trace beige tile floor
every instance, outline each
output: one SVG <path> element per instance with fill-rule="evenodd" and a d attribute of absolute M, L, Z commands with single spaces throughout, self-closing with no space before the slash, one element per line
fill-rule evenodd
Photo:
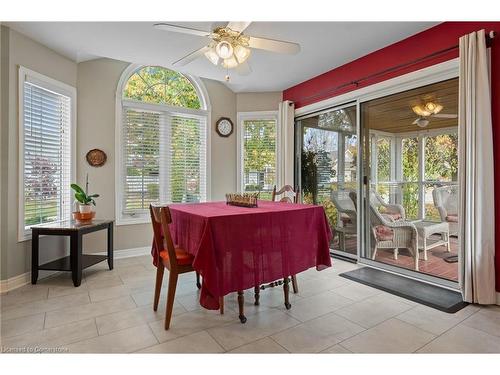
<path fill-rule="evenodd" d="M 115 260 L 115 270 L 108 271 L 104 262 L 85 271 L 82 285 L 78 288 L 73 287 L 69 274 L 60 274 L 40 280 L 36 286 L 28 285 L 0 297 L 1 305 L 1 348 L 3 352 L 22 351 L 26 348 L 47 352 L 106 353 L 232 353 L 400 353 L 423 352 L 427 353 L 500 352 L 500 307 L 469 306 L 455 314 L 447 314 L 342 278 L 337 275 L 359 266 L 335 259 L 333 268 L 319 272 L 313 269 L 298 275 L 300 293 L 291 296 L 292 310 L 284 309 L 282 289 L 278 288 L 262 291 L 260 307 L 253 306 L 253 290 L 246 291 L 246 324 L 240 324 L 237 315 L 237 303 L 235 294 L 226 297 L 226 313 L 221 316 L 218 312 L 205 310 L 199 306 L 194 274 L 182 275 L 179 282 L 171 327 L 167 332 L 163 328 L 163 316 L 166 287 L 163 291 L 158 313 L 151 310 L 155 272 L 148 256 Z"/>

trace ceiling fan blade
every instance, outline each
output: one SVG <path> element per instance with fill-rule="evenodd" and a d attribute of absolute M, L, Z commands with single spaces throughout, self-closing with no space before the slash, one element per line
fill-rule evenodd
<path fill-rule="evenodd" d="M 442 114 L 438 113 L 438 114 L 433 115 L 433 117 L 440 118 L 446 118 L 453 119 L 458 117 L 458 115 L 456 114 Z"/>
<path fill-rule="evenodd" d="M 237 75 L 245 76 L 251 74 L 252 70 L 248 62 L 244 62 L 244 63 L 238 65 L 235 69 L 235 71 L 239 74 Z"/>
<path fill-rule="evenodd" d="M 199 36 L 204 37 L 210 36 L 212 33 L 211 31 L 207 31 L 190 28 L 186 27 L 169 24 L 163 23 L 162 23 L 153 24 L 155 28 L 160 30 L 174 32 L 187 34 Z"/>
<path fill-rule="evenodd" d="M 230 21 L 226 27 L 241 34 L 251 23 L 252 22 L 238 21 L 240 22 L 234 21 Z"/>
<path fill-rule="evenodd" d="M 191 62 L 201 56 L 204 56 L 202 55 L 211 48 L 208 46 L 206 46 L 194 51 L 178 60 L 174 62 L 173 61 L 173 65 L 182 66 L 189 64 Z"/>
<path fill-rule="evenodd" d="M 284 41 L 270 39 L 257 37 L 249 36 L 249 47 L 253 48 L 266 50 L 279 53 L 294 54 L 300 52 L 300 45 L 296 43 Z"/>

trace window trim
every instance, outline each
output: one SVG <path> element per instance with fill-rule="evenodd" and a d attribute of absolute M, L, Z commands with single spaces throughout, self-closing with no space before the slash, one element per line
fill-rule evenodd
<path fill-rule="evenodd" d="M 281 148 L 281 126 L 278 111 L 253 111 L 249 112 L 237 112 L 237 125 L 236 129 L 237 143 L 237 183 L 236 187 L 238 192 L 243 192 L 242 181 L 244 180 L 243 171 L 243 138 L 244 134 L 243 127 L 243 122 L 249 120 L 275 120 L 277 129 L 276 134 L 276 186 L 280 187 L 282 178 L 280 169 L 282 156 L 280 152 Z"/>
<path fill-rule="evenodd" d="M 31 231 L 25 228 L 24 219 L 24 127 L 24 84 L 29 76 L 31 82 L 35 83 L 46 89 L 70 97 L 70 165 L 70 179 L 75 182 L 76 174 L 76 148 L 77 110 L 77 88 L 19 65 L 18 70 L 18 125 L 19 129 L 18 136 L 18 228 L 18 243 L 32 239 Z"/>
<path fill-rule="evenodd" d="M 123 187 L 121 183 L 123 175 L 122 167 L 123 159 L 122 141 L 123 129 L 123 109 L 127 107 L 152 111 L 156 111 L 190 115 L 206 117 L 206 197 L 207 201 L 211 200 L 211 130 L 212 126 L 211 119 L 211 105 L 208 93 L 204 84 L 201 79 L 184 73 L 180 73 L 189 80 L 195 89 L 200 100 L 201 107 L 199 110 L 173 106 L 166 104 L 159 104 L 142 102 L 137 100 L 123 98 L 123 91 L 130 77 L 138 70 L 151 65 L 137 64 L 129 64 L 122 73 L 118 83 L 115 95 L 115 156 L 116 160 L 115 165 L 115 224 L 118 226 L 125 225 L 146 224 L 150 222 L 149 216 L 145 215 L 138 215 L 138 217 L 124 217 L 122 214 L 122 199 L 124 192 Z"/>

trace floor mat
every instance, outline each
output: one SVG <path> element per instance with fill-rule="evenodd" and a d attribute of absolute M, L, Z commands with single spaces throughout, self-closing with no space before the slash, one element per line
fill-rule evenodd
<path fill-rule="evenodd" d="M 410 300 L 448 313 L 454 313 L 469 305 L 463 301 L 460 293 L 433 285 L 369 267 L 364 267 L 359 269 L 339 274 L 343 277 Z"/>

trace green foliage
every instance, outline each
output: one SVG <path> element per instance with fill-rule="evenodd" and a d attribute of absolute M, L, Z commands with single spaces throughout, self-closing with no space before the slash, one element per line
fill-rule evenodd
<path fill-rule="evenodd" d="M 276 151 L 276 121 L 272 120 L 246 120 L 244 123 L 244 140 L 243 171 L 245 176 L 256 172 L 260 175 L 263 175 L 263 184 L 270 186 L 275 185 Z M 262 191 L 264 187 L 260 181 L 258 185 L 249 185 L 245 186 L 245 191 Z"/>
<path fill-rule="evenodd" d="M 72 182 L 71 187 L 75 192 L 74 196 L 77 201 L 82 204 L 87 205 L 91 203 L 95 206 L 96 204 L 94 198 L 96 198 L 100 196 L 97 194 L 88 195 L 80 186 Z"/>
<path fill-rule="evenodd" d="M 430 180 L 443 181 L 456 181 L 458 174 L 458 136 L 455 134 L 444 134 L 433 137 L 427 137 L 425 141 L 425 178 L 428 182 Z"/>
<path fill-rule="evenodd" d="M 316 153 L 311 150 L 303 150 L 301 157 L 301 164 L 302 168 L 301 173 L 301 187 L 304 195 L 309 195 L 310 203 L 317 204 L 318 186 L 318 167 L 316 161 Z"/>
<path fill-rule="evenodd" d="M 124 98 L 136 100 L 144 102 L 162 104 L 194 109 L 201 109 L 201 104 L 197 93 L 192 83 L 185 77 L 179 73 L 162 67 L 154 66 L 149 66 L 136 71 L 129 79 L 123 93 Z"/>
<path fill-rule="evenodd" d="M 424 152 L 425 168 L 425 181 L 447 182 L 457 181 L 458 171 L 458 136 L 455 134 L 443 134 L 437 136 L 425 138 Z M 419 190 L 418 182 L 419 178 L 418 138 L 404 138 L 402 145 L 402 164 L 403 178 L 405 182 L 402 188 L 402 201 L 409 219 L 414 219 L 418 218 Z M 432 202 L 425 202 L 425 218 L 431 220 L 439 220 L 439 215 Z M 434 184 L 430 183 L 425 185 L 426 193 L 428 193 L 434 188 Z"/>
<path fill-rule="evenodd" d="M 377 177 L 378 181 L 390 181 L 391 177 L 391 143 L 390 139 L 386 138 L 379 138 L 377 141 Z"/>

